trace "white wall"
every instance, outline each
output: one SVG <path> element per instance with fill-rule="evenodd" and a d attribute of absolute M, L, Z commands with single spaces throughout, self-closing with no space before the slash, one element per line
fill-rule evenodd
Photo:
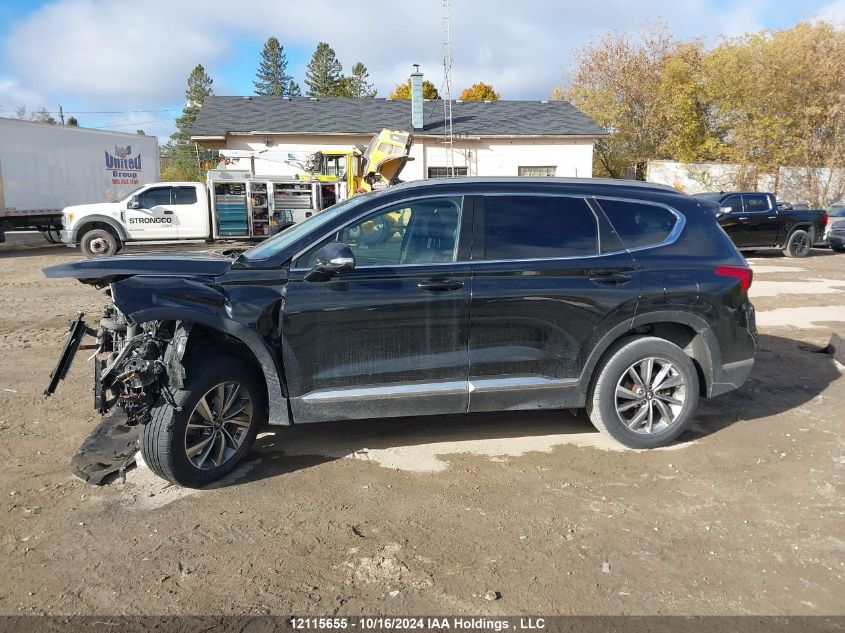
<path fill-rule="evenodd" d="M 592 177 L 593 138 L 509 138 L 485 137 L 480 139 L 456 139 L 454 143 L 453 164 L 457 167 L 467 167 L 470 176 L 518 176 L 518 166 L 555 166 L 557 176 L 578 177 Z M 303 162 L 308 155 L 321 149 L 332 148 L 345 149 L 355 144 L 366 145 L 372 137 L 353 135 L 234 135 L 228 137 L 225 147 L 229 149 L 260 151 L 264 152 L 255 162 L 255 175 L 278 175 L 293 176 L 303 171 L 296 161 Z M 413 160 L 408 162 L 401 176 L 402 180 L 415 180 L 425 178 L 429 167 L 446 167 L 446 151 L 441 137 L 416 136 L 410 155 Z M 242 159 L 229 163 L 228 169 L 250 169 L 250 159 Z M 272 141 L 269 147 L 264 143 L 268 138 Z"/>

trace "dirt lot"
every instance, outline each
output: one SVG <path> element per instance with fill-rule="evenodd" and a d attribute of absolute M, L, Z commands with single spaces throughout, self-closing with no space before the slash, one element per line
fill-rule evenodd
<path fill-rule="evenodd" d="M 97 420 L 91 405 L 91 367 L 80 357 L 56 397 L 46 400 L 40 395 L 60 347 L 68 316 L 79 309 L 96 314 L 105 300 L 97 291 L 68 280 L 45 280 L 39 269 L 80 255 L 64 248 L 13 242 L 0 247 L 0 494 L 0 614 L 420 614 L 845 614 L 845 490 L 842 477 L 845 464 L 845 368 L 813 349 L 826 345 L 833 328 L 845 328 L 845 256 L 818 250 L 802 261 L 771 254 L 752 259 L 762 344 L 751 381 L 739 391 L 702 404 L 693 429 L 671 448 L 646 452 L 615 449 L 595 433 L 583 413 L 558 412 L 376 421 L 287 429 L 261 437 L 249 461 L 220 486 L 199 492 L 167 487 L 142 467 L 129 472 L 126 481 L 96 489 L 71 476 L 68 462 Z M 487 591 L 501 592 L 496 602 L 483 598 Z"/>

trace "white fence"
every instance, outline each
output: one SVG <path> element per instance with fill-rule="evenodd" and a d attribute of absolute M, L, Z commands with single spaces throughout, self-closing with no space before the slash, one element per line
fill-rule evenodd
<path fill-rule="evenodd" d="M 814 206 L 825 206 L 832 203 L 845 200 L 845 170 L 824 168 L 807 169 L 798 167 L 779 167 L 776 173 L 761 173 L 751 168 L 734 164 L 706 163 L 685 163 L 653 160 L 648 162 L 647 181 L 670 185 L 681 191 L 692 194 L 707 191 L 753 190 L 774 193 L 778 199 L 791 202 L 806 202 Z"/>

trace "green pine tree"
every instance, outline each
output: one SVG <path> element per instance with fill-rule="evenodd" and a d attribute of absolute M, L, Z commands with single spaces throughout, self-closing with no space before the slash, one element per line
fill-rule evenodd
<path fill-rule="evenodd" d="M 171 136 L 171 140 L 161 147 L 162 167 L 161 166 L 162 181 L 204 181 L 204 173 L 197 158 L 198 151 L 195 143 L 190 140 L 191 129 L 199 111 L 206 97 L 213 94 L 211 86 L 213 81 L 202 65 L 198 64 L 188 76 L 186 94 L 187 103 L 182 113 L 175 121 L 177 129 Z"/>
<path fill-rule="evenodd" d="M 302 96 L 301 88 L 298 83 L 291 79 L 288 85 L 287 96 L 292 97 L 298 97 Z"/>
<path fill-rule="evenodd" d="M 351 76 L 349 78 L 349 96 L 356 98 L 371 98 L 375 97 L 377 92 L 369 80 L 369 75 L 367 67 L 361 62 L 357 62 L 353 67 Z"/>
<path fill-rule="evenodd" d="M 270 37 L 265 44 L 261 53 L 262 59 L 260 66 L 256 74 L 255 93 L 261 96 L 287 96 L 292 78 L 286 74 L 287 61 L 284 49 L 276 37 Z"/>
<path fill-rule="evenodd" d="M 309 96 L 338 96 L 342 88 L 342 65 L 338 60 L 334 51 L 326 42 L 319 42 L 310 62 L 307 67 L 305 82 Z"/>

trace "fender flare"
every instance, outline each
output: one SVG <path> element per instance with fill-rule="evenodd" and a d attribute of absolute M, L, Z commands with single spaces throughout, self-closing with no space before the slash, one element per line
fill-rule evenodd
<path fill-rule="evenodd" d="M 721 375 L 721 354 L 716 335 L 706 320 L 690 312 L 665 310 L 666 311 L 653 311 L 637 315 L 631 320 L 617 325 L 602 336 L 585 362 L 579 381 L 580 388 L 586 393 L 599 363 L 612 344 L 621 337 L 637 327 L 657 323 L 672 323 L 686 325 L 695 331 L 701 342 L 698 346 L 694 340 L 692 344 L 697 347 L 696 352 L 702 358 L 695 358 L 699 361 L 705 381 L 706 393 L 710 393 L 713 385 Z"/>
<path fill-rule="evenodd" d="M 127 231 L 120 222 L 109 216 L 94 214 L 80 219 L 71 232 L 71 243 L 76 244 L 78 241 L 78 237 L 85 227 L 92 223 L 101 223 L 109 225 L 117 234 L 120 240 L 124 242 L 129 241 L 129 237 Z"/>
<path fill-rule="evenodd" d="M 184 321 L 202 325 L 224 332 L 243 343 L 252 352 L 261 368 L 266 384 L 268 396 L 269 425 L 291 425 L 287 399 L 282 392 L 282 377 L 274 358 L 259 335 L 240 323 L 184 308 L 164 307 L 166 308 L 150 308 L 128 314 L 137 324 L 155 320 Z"/>

